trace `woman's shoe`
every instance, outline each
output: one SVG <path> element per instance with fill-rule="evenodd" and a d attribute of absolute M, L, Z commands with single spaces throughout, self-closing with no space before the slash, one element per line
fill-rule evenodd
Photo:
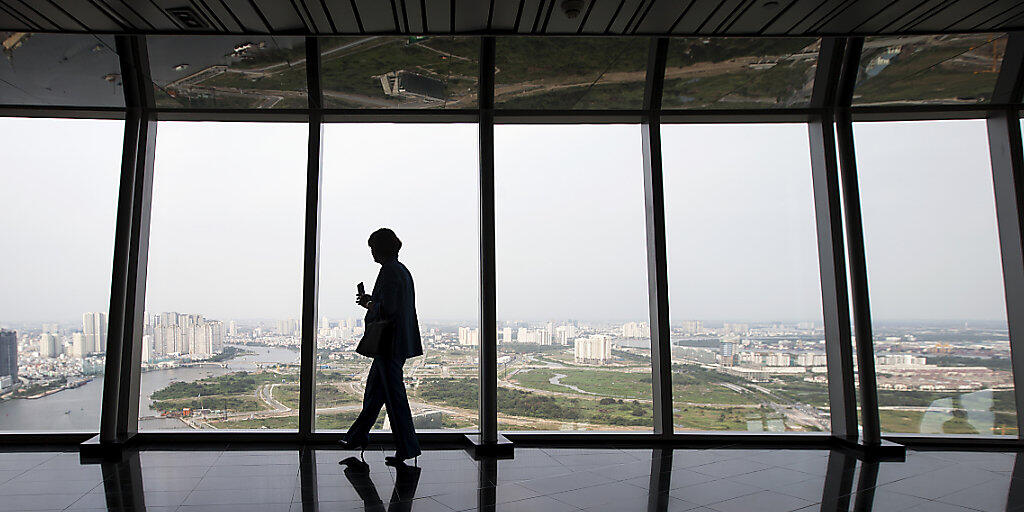
<path fill-rule="evenodd" d="M 363 453 L 368 444 L 368 441 L 356 442 L 351 441 L 346 438 L 342 438 L 338 443 L 340 448 L 346 450 L 360 450 L 360 456 L 362 459 Z"/>
<path fill-rule="evenodd" d="M 411 459 L 418 459 L 418 457 L 407 457 L 396 455 L 392 456 L 385 456 L 385 464 L 389 466 L 397 467 L 406 466 L 405 461 Z M 419 461 L 417 460 L 413 463 L 415 464 Z"/>

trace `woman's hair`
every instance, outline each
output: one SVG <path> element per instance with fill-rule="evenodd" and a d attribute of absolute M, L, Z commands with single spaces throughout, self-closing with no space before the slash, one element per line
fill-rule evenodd
<path fill-rule="evenodd" d="M 381 228 L 372 233 L 368 240 L 368 244 L 375 252 L 384 257 L 397 257 L 402 246 L 402 242 L 392 230 L 387 228 Z"/>

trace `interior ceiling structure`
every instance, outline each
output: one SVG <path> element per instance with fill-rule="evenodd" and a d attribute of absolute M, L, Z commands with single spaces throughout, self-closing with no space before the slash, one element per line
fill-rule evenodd
<path fill-rule="evenodd" d="M 90 32 L 139 34 L 180 33 L 307 35 L 356 34 L 593 34 L 659 36 L 672 35 L 785 35 L 800 36 L 1008 31 L 1024 29 L 1024 0 L 384 0 L 0 0 L 0 30 L 35 32 Z"/>

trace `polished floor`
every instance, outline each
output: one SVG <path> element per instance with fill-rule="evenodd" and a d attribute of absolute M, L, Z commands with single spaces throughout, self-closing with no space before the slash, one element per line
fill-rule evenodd
<path fill-rule="evenodd" d="M 854 510 L 959 512 L 1024 510 L 1024 454 L 1001 452 L 961 452 L 909 451 L 905 462 L 864 463 L 842 452 L 823 450 L 756 450 L 725 447 L 711 449 L 517 448 L 514 459 L 475 461 L 462 450 L 430 450 L 418 459 L 418 467 L 397 469 L 384 465 L 384 450 L 368 450 L 364 457 L 368 467 L 339 465 L 339 461 L 358 453 L 327 449 L 285 450 L 252 450 L 225 445 L 214 449 L 132 451 L 119 463 L 80 464 L 78 452 L 0 451 L 0 511 L 70 510 L 81 511 L 363 511 L 396 511 L 445 512 L 469 510 L 504 511 L 690 511 L 701 512 Z"/>

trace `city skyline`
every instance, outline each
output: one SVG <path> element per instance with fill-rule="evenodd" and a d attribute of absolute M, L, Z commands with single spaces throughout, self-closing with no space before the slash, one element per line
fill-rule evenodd
<path fill-rule="evenodd" d="M 304 202 L 305 126 L 288 124 L 160 123 L 147 300 L 153 310 L 201 310 L 222 318 L 288 318 L 301 314 L 302 213 Z M 647 317 L 647 300 L 642 186 L 636 126 L 583 126 L 561 127 L 503 126 L 498 139 L 499 186 L 537 195 L 540 182 L 551 219 L 562 210 L 579 230 L 572 244 L 540 243 L 528 231 L 538 221 L 527 216 L 513 194 L 498 197 L 498 314 L 503 318 L 637 319 Z M 918 129 L 915 148 L 885 148 L 882 154 L 860 151 L 870 291 L 875 321 L 1005 321 L 992 202 L 981 120 L 857 125 L 859 136 L 889 141 L 894 130 Z M 2 225 L 10 250 L 0 255 L 0 264 L 18 271 L 0 274 L 0 322 L 72 320 L 80 312 L 107 309 L 122 125 L 119 121 L 4 119 L 12 147 L 10 163 L 21 172 L 8 175 L 0 187 L 0 218 L 19 219 Z M 432 125 L 428 136 L 420 129 L 410 152 L 398 154 L 387 133 L 401 134 L 405 125 L 330 125 L 325 174 L 347 176 L 414 170 L 417 176 L 448 176 L 469 188 L 453 190 L 462 202 L 459 228 L 421 222 L 417 228 L 394 227 L 408 242 L 401 255 L 416 277 L 422 318 L 466 322 L 477 316 L 476 167 L 474 125 Z M 691 318 L 767 321 L 777 318 L 818 321 L 820 306 L 813 236 L 803 238 L 800 259 L 770 246 L 750 247 L 749 239 L 730 239 L 738 220 L 759 216 L 760 203 L 729 199 L 729 216 L 710 216 L 690 210 L 688 223 L 701 214 L 707 231 L 725 235 L 712 254 L 727 254 L 715 272 L 730 275 L 756 261 L 758 272 L 740 274 L 762 298 L 755 301 L 708 275 L 695 274 L 678 258 L 682 251 L 709 251 L 709 246 L 688 244 L 686 234 L 672 227 L 687 225 L 671 213 L 680 199 L 666 189 L 670 284 L 670 308 L 673 323 Z M 944 213 L 943 222 L 928 224 L 914 216 L 909 226 L 942 225 L 940 233 L 879 225 L 876 212 L 892 211 L 893 197 L 870 193 L 878 179 L 911 179 L 879 165 L 925 151 L 928 139 L 949 140 L 950 157 L 928 162 L 930 174 L 942 173 L 943 180 L 925 180 L 923 195 L 962 189 L 969 216 Z M 324 253 L 342 255 L 321 261 L 321 311 L 346 317 L 357 311 L 351 296 L 359 280 L 371 287 L 376 271 L 365 246 L 365 233 L 325 237 Z M 714 127 L 737 132 L 727 136 L 702 127 L 670 127 L 703 133 L 682 138 L 728 155 L 719 141 L 756 133 L 758 148 L 775 146 L 806 166 L 803 151 L 789 151 L 798 133 L 807 144 L 803 125 L 773 125 L 769 127 Z M 810 204 L 809 176 L 773 153 L 759 156 L 756 175 L 800 177 L 798 181 L 758 180 L 758 196 Z M 536 147 L 541 156 L 580 146 L 614 148 L 613 157 L 570 150 L 561 161 L 512 155 L 508 150 L 536 139 L 537 128 L 548 142 Z M 901 272 L 901 246 L 916 250 L 926 240 L 942 242 L 942 256 L 913 272 Z M 602 177 L 592 196 L 528 170 L 539 165 L 561 166 L 568 181 Z M 453 200 L 428 179 L 416 184 L 431 217 L 448 209 Z M 694 173 L 709 190 L 728 190 L 737 177 L 725 166 L 722 173 Z M 37 147 L 56 135 L 65 140 L 73 162 Z M 601 223 L 588 212 L 627 211 L 618 224 Z M 341 190 L 335 204 L 360 195 L 364 204 L 373 203 L 365 188 Z M 360 144 L 359 170 L 346 171 L 344 155 Z M 779 273 L 799 262 L 803 279 L 778 281 Z M 225 156 L 223 141 L 237 140 L 251 149 Z M 811 209 L 803 208 L 798 232 L 813 229 Z M 324 217 L 323 228 L 352 225 L 345 217 Z M 28 199 L 43 196 L 54 198 L 43 209 Z M 508 245 L 518 228 L 529 243 Z M 932 212 L 936 206 L 914 199 L 915 209 Z M 621 242 L 593 244 L 606 238 L 611 228 Z M 348 138 L 353 141 L 339 153 L 329 148 Z M 702 151 L 700 156 L 713 166 L 715 151 Z M 371 157 L 392 153 L 402 157 L 391 161 Z M 611 190 L 624 199 L 601 201 Z M 796 312 L 779 315 L 776 302 Z M 889 265 L 878 255 L 898 257 Z M 455 150 L 451 138 L 465 139 Z M 962 177 L 942 190 L 933 188 Z"/>

